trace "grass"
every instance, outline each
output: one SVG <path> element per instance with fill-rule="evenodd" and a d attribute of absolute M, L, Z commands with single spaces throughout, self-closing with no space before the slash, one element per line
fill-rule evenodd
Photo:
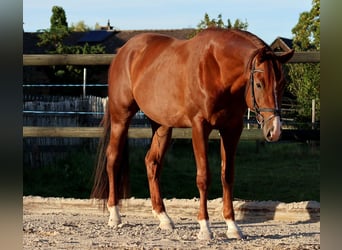
<path fill-rule="evenodd" d="M 319 147 L 300 143 L 280 143 L 276 144 L 267 144 L 261 149 L 259 153 L 255 152 L 248 157 L 243 156 L 244 149 L 238 154 L 237 158 L 236 169 L 235 196 L 244 199 L 253 200 L 255 196 L 260 200 L 300 201 L 305 200 L 320 200 L 320 156 Z"/>
<path fill-rule="evenodd" d="M 253 141 L 240 141 L 236 161 L 234 197 L 246 200 L 271 200 L 289 202 L 307 200 L 313 200 L 320 201 L 320 151 L 319 146 L 306 143 L 289 142 L 267 143 L 257 143 Z M 58 196 L 80 198 L 89 198 L 92 182 L 92 175 L 95 156 L 87 152 L 72 152 L 67 158 L 53 166 L 34 169 L 30 168 L 24 168 L 24 195 Z M 168 198 L 189 198 L 198 197 L 198 191 L 196 185 L 196 168 L 190 140 L 176 140 L 172 144 L 166 155 L 161 178 L 163 197 Z M 144 159 L 148 147 L 136 146 L 131 145 L 130 150 L 130 159 L 131 195 L 138 198 L 148 198 L 149 194 Z M 212 178 L 209 194 L 210 199 L 221 197 L 222 191 L 220 177 L 219 141 L 210 141 L 208 154 Z"/>
<path fill-rule="evenodd" d="M 37 195 L 45 197 L 62 197 L 85 198 L 89 198 L 92 185 L 92 173 L 96 156 L 89 153 L 90 152 L 72 152 L 63 160 L 57 162 L 56 164 L 39 168 L 30 168 L 24 167 L 23 174 L 23 195 Z"/>

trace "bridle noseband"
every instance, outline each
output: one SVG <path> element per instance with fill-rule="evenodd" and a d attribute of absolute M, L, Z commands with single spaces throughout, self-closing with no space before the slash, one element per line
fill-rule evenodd
<path fill-rule="evenodd" d="M 255 95 L 254 84 L 255 86 L 254 79 L 254 73 L 259 72 L 264 72 L 263 70 L 257 69 L 255 67 L 255 62 L 254 60 L 250 73 L 250 80 L 251 94 L 253 105 L 253 109 L 255 109 L 250 111 L 254 111 L 252 112 L 256 113 L 256 119 L 257 121 L 261 126 L 271 119 L 276 116 L 281 116 L 281 110 L 277 108 L 260 108 L 256 100 Z M 269 112 L 273 113 L 266 121 L 261 113 L 262 112 Z M 261 119 L 258 118 L 261 117 Z M 276 99 L 275 102 L 277 101 Z"/>

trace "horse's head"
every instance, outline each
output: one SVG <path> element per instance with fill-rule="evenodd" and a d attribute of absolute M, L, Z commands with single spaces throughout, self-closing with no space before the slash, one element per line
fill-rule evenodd
<path fill-rule="evenodd" d="M 286 62 L 293 56 L 294 52 L 292 49 L 291 51 L 280 55 L 275 55 L 273 51 L 266 47 L 258 50 L 255 57 L 252 59 L 249 70 L 249 82 L 246 93 L 246 101 L 249 108 L 256 113 L 257 120 L 263 129 L 264 136 L 267 141 L 276 141 L 279 139 L 281 132 L 280 111 L 281 101 L 285 83 L 282 70 L 282 65 Z"/>

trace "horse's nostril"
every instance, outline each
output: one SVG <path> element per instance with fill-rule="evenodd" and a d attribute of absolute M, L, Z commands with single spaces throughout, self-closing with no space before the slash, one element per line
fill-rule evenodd
<path fill-rule="evenodd" d="M 273 134 L 274 128 L 273 126 L 268 132 L 266 137 L 268 141 L 272 141 L 273 140 L 273 136 L 274 132 Z"/>

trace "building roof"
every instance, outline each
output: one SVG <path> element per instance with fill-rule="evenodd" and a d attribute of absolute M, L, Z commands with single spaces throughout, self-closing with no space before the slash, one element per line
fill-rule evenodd
<path fill-rule="evenodd" d="M 71 32 L 64 40 L 64 45 L 81 45 L 85 43 L 92 45 L 98 44 L 102 44 L 105 48 L 106 53 L 113 54 L 111 53 L 116 53 L 116 50 L 124 45 L 129 39 L 138 34 L 147 32 L 158 33 L 167 35 L 175 37 L 179 39 L 188 39 L 190 35 L 194 32 L 194 29 L 176 29 L 172 30 L 128 30 L 124 31 L 106 30 L 100 30 L 85 32 Z M 47 48 L 40 47 L 36 44 L 39 42 L 38 33 L 24 32 L 23 37 L 23 54 L 42 54 L 47 53 Z"/>
<path fill-rule="evenodd" d="M 92 45 L 100 44 L 104 46 L 106 53 L 111 54 L 116 53 L 117 49 L 123 46 L 129 39 L 138 34 L 149 32 L 154 33 L 158 33 L 168 35 L 180 39 L 188 39 L 195 29 L 171 29 L 169 30 L 126 30 L 122 31 L 112 30 L 99 30 L 84 32 L 71 32 L 69 36 L 64 39 L 64 44 L 69 46 L 74 45 L 81 45 L 85 43 Z M 47 53 L 47 48 L 40 47 L 36 44 L 39 42 L 38 33 L 24 32 L 23 37 L 23 54 L 42 54 Z M 293 46 L 293 40 L 291 39 L 281 37 L 277 37 L 271 44 L 270 46 L 274 51 L 279 52 L 285 52 L 291 50 Z"/>
<path fill-rule="evenodd" d="M 293 40 L 291 39 L 280 37 L 278 37 L 271 43 L 270 47 L 274 50 L 272 51 L 279 52 L 286 52 L 292 49 L 293 47 Z"/>
<path fill-rule="evenodd" d="M 45 53 L 45 49 L 41 47 L 37 46 L 37 44 L 39 41 L 38 35 L 39 33 L 24 32 L 23 35 L 23 53 L 26 54 L 40 54 Z"/>
<path fill-rule="evenodd" d="M 113 32 L 110 32 L 106 30 L 94 30 L 96 31 L 91 31 L 85 32 L 85 34 L 76 42 L 81 43 L 100 43 L 102 42 L 114 34 Z"/>

